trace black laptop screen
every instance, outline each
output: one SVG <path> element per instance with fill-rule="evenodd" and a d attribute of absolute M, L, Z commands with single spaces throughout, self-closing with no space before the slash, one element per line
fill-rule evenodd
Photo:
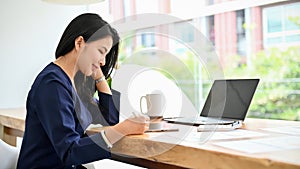
<path fill-rule="evenodd" d="M 224 80 L 215 80 L 211 88 L 200 115 L 207 117 L 227 118 L 229 119 L 244 120 L 246 116 L 249 107 L 259 81 L 259 79 L 228 79 Z"/>

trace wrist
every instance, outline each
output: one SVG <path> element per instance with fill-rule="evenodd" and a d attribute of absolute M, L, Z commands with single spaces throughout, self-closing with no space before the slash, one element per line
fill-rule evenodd
<path fill-rule="evenodd" d="M 115 130 L 118 134 L 123 135 L 123 136 L 128 135 L 128 134 L 122 125 L 121 124 L 123 123 L 119 123 L 117 124 L 113 126 L 112 125 L 113 130 Z"/>
<path fill-rule="evenodd" d="M 99 78 L 95 79 L 96 84 L 97 84 L 105 80 L 105 76 L 104 75 Z"/>
<path fill-rule="evenodd" d="M 119 125 L 114 125 L 116 126 L 107 127 L 109 128 L 105 129 L 105 133 L 107 137 L 107 138 L 111 144 L 114 144 L 115 143 L 124 137 L 125 135 L 120 129 L 118 126 Z"/>

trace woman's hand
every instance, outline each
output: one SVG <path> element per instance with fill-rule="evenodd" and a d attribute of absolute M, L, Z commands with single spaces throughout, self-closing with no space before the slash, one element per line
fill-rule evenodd
<path fill-rule="evenodd" d="M 138 134 L 142 134 L 147 130 L 149 129 L 149 124 L 150 118 L 148 116 L 142 115 L 138 115 L 140 116 L 137 116 L 127 119 L 124 121 L 118 124 L 117 129 L 119 131 L 125 135 Z"/>
<path fill-rule="evenodd" d="M 127 135 L 138 134 L 142 134 L 147 130 L 149 129 L 149 123 L 150 119 L 148 116 L 142 115 L 137 115 L 139 116 L 132 117 L 125 120 L 124 121 L 106 129 L 105 130 L 106 135 L 109 141 L 113 144 L 119 140 L 123 137 Z"/>
<path fill-rule="evenodd" d="M 92 73 L 92 77 L 95 81 L 96 80 L 104 76 L 103 72 L 102 72 L 101 68 L 99 68 Z"/>
<path fill-rule="evenodd" d="M 112 94 L 109 86 L 106 80 L 102 80 L 98 83 L 96 83 L 97 90 L 103 93 L 106 93 L 111 95 Z M 92 77 L 95 80 L 99 79 L 103 77 L 104 77 L 104 75 L 101 69 L 102 68 L 99 68 L 93 72 Z"/>

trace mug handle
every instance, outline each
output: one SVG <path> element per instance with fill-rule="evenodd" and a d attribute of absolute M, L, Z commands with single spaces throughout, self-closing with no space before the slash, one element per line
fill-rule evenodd
<path fill-rule="evenodd" d="M 146 114 L 148 112 L 143 112 L 142 107 L 142 101 L 144 97 L 146 100 L 147 102 L 147 100 L 146 96 L 142 96 L 140 99 L 140 109 L 141 113 Z"/>

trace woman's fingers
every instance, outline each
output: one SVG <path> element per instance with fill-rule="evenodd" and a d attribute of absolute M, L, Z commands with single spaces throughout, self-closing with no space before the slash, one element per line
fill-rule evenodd
<path fill-rule="evenodd" d="M 150 120 L 149 116 L 146 115 L 133 113 L 134 115 L 135 116 L 131 119 L 136 121 L 139 122 L 149 122 Z"/>
<path fill-rule="evenodd" d="M 128 127 L 129 127 L 128 129 L 130 130 L 130 134 L 142 134 L 147 130 L 149 129 L 149 124 L 150 118 L 148 116 L 142 115 L 134 115 L 136 116 L 128 119 L 127 120 L 129 124 Z"/>
<path fill-rule="evenodd" d="M 95 79 L 95 80 L 100 78 L 100 77 L 104 76 L 103 72 L 102 72 L 101 68 L 99 68 L 93 72 L 92 75 L 93 79 Z"/>

